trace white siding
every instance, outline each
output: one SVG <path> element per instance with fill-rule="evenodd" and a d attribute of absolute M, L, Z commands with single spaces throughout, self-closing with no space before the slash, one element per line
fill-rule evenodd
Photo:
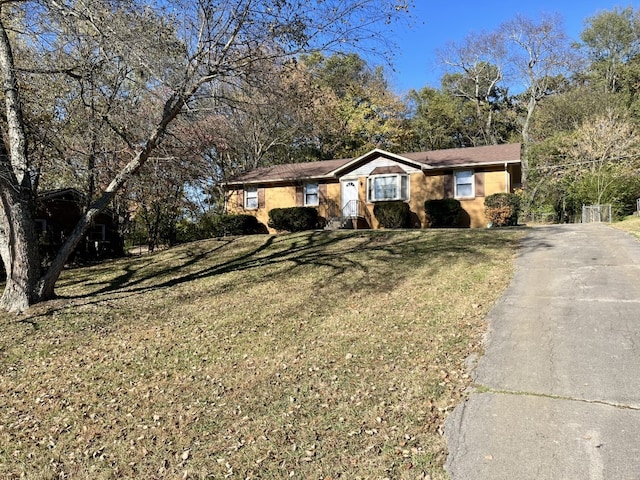
<path fill-rule="evenodd" d="M 384 167 L 399 166 L 408 174 L 420 172 L 420 169 L 383 157 L 379 157 L 373 160 L 372 160 L 345 174 L 344 177 L 350 178 L 359 177 L 364 177 L 369 176 L 374 169 L 380 167 Z"/>

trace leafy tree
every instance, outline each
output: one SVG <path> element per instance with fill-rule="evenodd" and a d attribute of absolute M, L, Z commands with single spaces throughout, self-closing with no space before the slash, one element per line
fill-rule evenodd
<path fill-rule="evenodd" d="M 313 54 L 303 58 L 305 64 L 313 74 L 318 84 L 327 88 L 341 99 L 351 95 L 353 90 L 358 90 L 362 87 L 365 87 L 375 80 L 375 75 L 366 62 L 361 56 L 356 53 L 342 54 L 335 54 L 326 56 L 318 51 Z"/>
<path fill-rule="evenodd" d="M 392 19 L 408 8 L 406 3 L 389 0 L 366 0 L 359 2 L 325 2 L 236 0 L 221 3 L 186 0 L 151 2 L 94 0 L 69 3 L 24 0 L 20 2 L 0 2 L 0 74 L 3 84 L 6 118 L 2 122 L 6 140 L 0 147 L 0 199 L 0 252 L 7 271 L 7 282 L 0 304 L 6 309 L 19 311 L 34 303 L 54 296 L 54 286 L 67 259 L 95 218 L 134 175 L 138 174 L 173 128 L 174 121 L 183 113 L 196 108 L 203 97 L 214 98 L 223 103 L 224 85 L 239 85 L 255 80 L 254 67 L 269 59 L 275 60 L 334 45 L 352 43 L 370 36 L 372 25 Z M 61 124 L 74 121 L 82 109 L 60 108 L 57 103 L 37 105 L 47 98 L 25 88 L 31 75 L 40 75 L 66 83 L 70 75 L 85 78 L 93 71 L 101 72 L 93 80 L 94 95 L 105 99 L 104 108 L 96 109 L 102 122 L 111 131 L 117 155 L 112 176 L 104 181 L 104 185 L 46 272 L 41 276 L 32 213 L 37 173 L 35 158 L 28 145 L 31 138 L 22 105 L 31 104 L 24 111 L 48 112 Z M 135 121 L 142 97 L 155 106 L 142 122 Z M 15 49 L 29 50 L 33 54 L 15 57 Z M 38 65 L 16 63 L 38 58 Z M 86 148 L 83 155 L 89 159 L 94 149 Z M 82 98 L 82 92 L 75 91 L 76 98 Z"/>
<path fill-rule="evenodd" d="M 560 151 L 570 134 L 566 132 L 560 132 L 555 135 L 530 146 L 529 153 L 530 167 L 528 189 L 527 193 L 524 197 L 523 212 L 527 215 L 532 212 L 548 213 L 554 213 L 558 220 L 563 221 L 568 218 L 567 199 L 566 190 L 564 186 L 564 178 L 563 157 Z"/>
<path fill-rule="evenodd" d="M 634 11 L 632 7 L 621 9 L 617 7 L 610 11 L 603 11 L 585 20 L 585 29 L 581 32 L 582 46 L 591 62 L 591 69 L 595 76 L 595 81 L 602 86 L 603 90 L 610 93 L 618 91 L 622 85 L 621 78 L 624 74 L 623 72 L 624 66 L 640 53 L 640 12 Z"/>
<path fill-rule="evenodd" d="M 223 192 L 218 185 L 230 176 L 261 166 L 340 157 L 353 156 L 375 147 L 399 149 L 409 132 L 404 116 L 404 104 L 390 91 L 381 69 L 372 69 L 357 53 L 325 55 L 318 52 L 302 57 L 301 61 L 288 60 L 283 62 L 267 61 L 260 65 L 261 83 L 225 86 L 225 104 L 210 102 L 200 120 L 203 124 L 215 123 L 218 138 L 201 151 L 210 165 L 210 183 L 203 187 L 213 205 L 223 205 Z M 198 129 L 206 136 L 211 129 Z M 191 136 L 201 134 L 194 131 Z"/>
<path fill-rule="evenodd" d="M 599 89 L 595 89 L 589 84 L 575 85 L 564 92 L 546 98 L 540 103 L 540 107 L 534 116 L 531 127 L 531 137 L 538 143 L 555 136 L 560 132 L 571 133 L 588 119 L 604 115 L 613 109 L 621 114 L 627 110 L 626 102 L 622 96 L 604 92 Z"/>
<path fill-rule="evenodd" d="M 623 116 L 612 108 L 604 113 L 594 117 L 586 118 L 575 131 L 560 133 L 534 148 L 532 152 L 532 184 L 535 190 L 543 193 L 542 200 L 553 204 L 561 219 L 576 213 L 583 204 L 613 204 L 617 212 L 623 212 L 633 207 L 633 203 L 640 193 L 640 180 L 638 173 L 640 166 L 640 140 L 633 125 Z"/>
<path fill-rule="evenodd" d="M 319 103 L 315 106 L 317 128 L 314 137 L 308 139 L 308 152 L 318 159 L 336 158 L 357 156 L 373 148 L 382 148 L 396 152 L 406 143 L 410 133 L 406 117 L 406 106 L 402 100 L 391 91 L 381 68 L 371 68 L 359 55 L 353 53 L 345 55 L 337 54 L 327 57 L 317 53 L 303 59 L 319 90 Z"/>
<path fill-rule="evenodd" d="M 305 141 L 311 134 L 315 104 L 318 99 L 317 92 L 304 65 L 296 61 L 275 62 L 267 61 L 259 66 L 260 83 L 226 87 L 225 94 L 227 100 L 224 105 L 212 104 L 209 108 L 212 118 L 218 125 L 218 133 L 221 140 L 215 146 L 218 154 L 224 155 L 234 163 L 224 162 L 227 176 L 262 166 L 295 161 L 292 146 Z"/>
<path fill-rule="evenodd" d="M 640 55 L 637 55 L 625 64 L 621 72 L 619 83 L 620 83 L 622 96 L 626 102 L 629 113 L 636 124 L 640 124 Z"/>
<path fill-rule="evenodd" d="M 408 149 L 422 151 L 461 147 L 466 145 L 467 139 L 464 133 L 464 120 L 460 113 L 463 107 L 460 99 L 440 90 L 429 87 L 424 87 L 418 91 L 414 90 L 410 91 L 408 95 L 409 108 L 411 112 L 410 117 L 410 126 L 413 133 L 413 137 Z"/>
<path fill-rule="evenodd" d="M 572 176 L 590 186 L 580 196 L 580 200 L 586 203 L 598 204 L 607 203 L 619 203 L 619 194 L 614 185 L 618 179 L 635 173 L 640 165 L 640 160 L 638 156 L 640 145 L 640 139 L 631 124 L 613 110 L 609 110 L 606 114 L 589 121 L 584 122 L 575 133 L 573 145 L 564 149 L 565 159 L 575 172 Z"/>
<path fill-rule="evenodd" d="M 629 199 L 637 194 L 635 167 L 627 162 L 597 161 L 592 152 L 600 150 L 592 144 L 587 150 L 586 145 L 597 140 L 603 145 L 603 138 L 616 138 L 615 130 L 633 135 L 633 125 L 638 123 L 638 96 L 640 83 L 634 50 L 634 15 L 631 9 L 620 10 L 616 9 L 587 19 L 581 47 L 591 62 L 574 74 L 572 84 L 567 88 L 541 100 L 531 123 L 531 138 L 540 143 L 530 149 L 532 164 L 530 171 L 532 181 L 528 199 L 537 205 L 542 201 L 554 206 L 560 218 L 578 213 L 582 203 L 610 202 L 622 209 L 631 204 Z M 633 151 L 633 146 L 628 144 L 625 139 L 617 139 L 618 144 Z M 600 131 L 592 131 L 590 125 L 601 125 Z M 568 165 L 570 157 L 575 164 L 571 169 Z"/>
<path fill-rule="evenodd" d="M 127 200 L 130 206 L 133 223 L 132 227 L 136 229 L 136 238 L 142 236 L 151 252 L 159 244 L 171 245 L 176 243 L 176 226 L 178 221 L 185 216 L 193 216 L 193 212 L 199 210 L 190 204 L 186 190 L 202 176 L 202 161 L 194 161 L 186 155 L 182 156 L 179 149 L 167 149 L 168 142 L 162 145 L 157 153 L 167 152 L 166 156 L 154 156 L 141 168 L 140 173 L 131 181 L 126 190 Z"/>

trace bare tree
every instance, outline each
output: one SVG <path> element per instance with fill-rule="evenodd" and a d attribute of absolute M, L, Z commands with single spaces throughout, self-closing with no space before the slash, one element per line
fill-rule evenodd
<path fill-rule="evenodd" d="M 460 44 L 452 42 L 439 52 L 440 61 L 452 72 L 444 77 L 443 82 L 452 94 L 473 103 L 480 132 L 484 144 L 497 144 L 498 140 L 493 128 L 493 122 L 495 110 L 495 100 L 498 95 L 498 87 L 504 79 L 504 72 L 506 60 L 506 46 L 503 38 L 499 32 L 470 34 Z"/>
<path fill-rule="evenodd" d="M 379 24 L 391 21 L 409 7 L 405 1 L 375 0 L 308 2 L 301 0 L 230 0 L 226 2 L 211 2 L 203 0 L 166 0 L 155 2 L 92 0 L 69 2 L 62 0 L 17 0 L 0 2 L 0 65 L 6 108 L 6 149 L 0 151 L 0 252 L 7 271 L 7 284 L 0 303 L 6 310 L 19 311 L 36 302 L 54 297 L 55 284 L 67 260 L 99 212 L 106 208 L 116 194 L 145 164 L 170 130 L 176 117 L 195 106 L 200 95 L 213 96 L 225 85 L 242 83 L 252 78 L 254 65 L 267 59 L 290 58 L 294 55 L 318 49 L 340 48 L 372 36 Z M 121 142 L 120 167 L 87 210 L 46 272 L 41 276 L 32 216 L 35 191 L 32 181 L 34 164 L 27 148 L 28 138 L 22 111 L 22 102 L 37 102 L 37 93 L 20 97 L 24 90 L 17 72 L 27 70 L 49 76 L 70 75 L 81 76 L 100 64 L 113 66 L 111 81 L 97 86 L 98 91 L 118 98 L 117 109 L 102 112 L 102 119 Z M 126 119 L 137 110 L 138 92 L 154 96 L 158 106 L 142 127 L 132 128 Z M 20 45 L 36 50 L 40 60 L 39 65 L 18 65 L 12 51 L 22 36 L 29 38 Z M 81 49 L 71 48 L 73 41 L 80 39 L 92 45 L 83 54 Z"/>
<path fill-rule="evenodd" d="M 562 90 L 576 66 L 577 56 L 565 34 L 561 18 L 556 15 L 543 15 L 538 22 L 520 15 L 504 23 L 494 32 L 469 35 L 461 44 L 451 43 L 438 54 L 451 73 L 443 78 L 448 88 L 453 94 L 473 103 L 485 143 L 496 143 L 497 139 L 493 126 L 498 96 L 508 89 L 522 92 L 519 96 L 522 100 L 524 114 L 522 119 L 520 132 L 525 146 L 525 152 L 522 159 L 523 185 L 526 185 L 528 166 L 526 146 L 532 142 L 531 131 L 532 118 L 541 100 Z"/>
<path fill-rule="evenodd" d="M 516 18 L 503 24 L 500 29 L 502 34 L 508 43 L 510 70 L 509 74 L 513 80 L 519 80 L 524 88 L 523 96 L 525 105 L 525 114 L 522 123 L 522 137 L 525 147 L 533 141 L 530 134 L 532 118 L 541 100 L 560 91 L 576 65 L 577 58 L 566 36 L 561 19 L 556 15 L 543 15 L 539 22 L 518 15 Z M 528 167 L 526 150 L 522 159 L 522 183 L 526 186 Z"/>
<path fill-rule="evenodd" d="M 230 161 L 224 163 L 227 170 L 224 174 L 231 175 L 269 164 L 294 162 L 298 159 L 292 158 L 295 144 L 301 141 L 313 127 L 313 111 L 318 92 L 313 89 L 310 76 L 302 63 L 292 62 L 275 63 L 270 61 L 257 67 L 261 81 L 260 85 L 248 84 L 228 89 L 226 93 L 227 101 L 222 105 L 212 105 L 212 110 L 221 127 L 221 133 L 225 139 L 224 146 L 218 153 L 226 155 Z"/>

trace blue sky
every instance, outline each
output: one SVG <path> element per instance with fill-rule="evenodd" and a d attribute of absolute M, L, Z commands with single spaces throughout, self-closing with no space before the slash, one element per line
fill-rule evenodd
<path fill-rule="evenodd" d="M 394 62 L 395 72 L 388 71 L 391 84 L 397 93 L 404 94 L 411 89 L 419 89 L 427 85 L 438 88 L 442 72 L 436 61 L 436 51 L 450 41 L 459 42 L 472 32 L 493 31 L 503 22 L 512 19 L 518 14 L 537 20 L 542 13 L 559 14 L 563 20 L 566 33 L 573 40 L 578 41 L 587 18 L 605 10 L 612 10 L 616 7 L 624 8 L 630 6 L 637 10 L 640 6 L 638 2 L 601 0 L 570 0 L 504 1 L 492 0 L 478 1 L 463 0 L 446 2 L 429 0 L 415 0 L 415 6 L 411 28 L 405 30 L 394 39 L 398 46 Z"/>

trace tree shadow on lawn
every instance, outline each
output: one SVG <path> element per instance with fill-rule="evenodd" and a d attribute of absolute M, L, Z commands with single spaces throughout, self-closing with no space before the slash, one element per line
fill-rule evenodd
<path fill-rule="evenodd" d="M 167 251 L 158 252 L 155 256 L 153 254 L 137 259 L 116 260 L 117 264 L 119 269 L 124 270 L 122 274 L 107 282 L 98 280 L 90 281 L 90 279 L 95 279 L 95 274 L 96 270 L 107 270 L 112 268 L 116 263 L 106 263 L 91 269 L 86 269 L 86 273 L 82 277 L 73 279 L 69 284 L 82 283 L 85 287 L 102 286 L 97 290 L 82 296 L 99 295 L 103 293 L 114 291 L 127 286 L 138 284 L 159 275 L 168 275 L 174 272 L 187 268 L 192 265 L 197 263 L 213 253 L 224 248 L 233 242 L 233 239 L 220 241 L 219 245 L 212 249 L 205 250 L 196 254 L 187 251 L 185 255 L 187 259 L 184 263 L 169 267 L 165 264 L 158 262 Z M 75 296 L 58 296 L 58 298 L 80 298 Z M 123 262 L 129 262 L 123 267 L 119 266 Z M 140 273 L 146 270 L 145 275 Z M 138 275 L 139 279 L 134 279 Z"/>
<path fill-rule="evenodd" d="M 176 256 L 181 257 L 175 264 L 163 265 L 162 259 L 169 251 L 160 252 L 155 256 L 124 266 L 124 273 L 109 281 L 90 284 L 101 288 L 78 295 L 60 296 L 62 300 L 89 300 L 85 302 L 73 302 L 75 306 L 99 303 L 107 297 L 111 299 L 123 298 L 155 290 L 171 288 L 185 283 L 233 272 L 254 271 L 261 268 L 266 269 L 259 277 L 261 281 L 275 280 L 295 275 L 297 270 L 311 266 L 328 268 L 326 282 L 343 281 L 345 288 L 356 290 L 364 285 L 350 283 L 352 276 L 341 275 L 347 272 L 359 271 L 359 277 L 369 291 L 388 291 L 405 279 L 411 269 L 429 263 L 429 275 L 436 275 L 451 262 L 454 256 L 465 255 L 477 263 L 487 259 L 487 251 L 507 246 L 516 247 L 514 235 L 500 235 L 492 231 L 433 230 L 408 231 L 369 231 L 363 232 L 328 232 L 320 231 L 266 236 L 263 241 L 233 258 L 220 262 L 217 257 L 224 256 L 226 249 L 242 246 L 242 238 L 225 240 L 214 248 L 206 249 L 207 243 L 199 242 L 191 247 L 187 245 L 176 247 Z M 378 264 L 394 262 L 390 273 L 387 265 L 379 270 L 385 275 L 383 281 L 366 281 L 370 274 L 375 276 Z M 236 279 L 221 290 L 241 289 L 243 284 Z M 248 278 L 246 283 L 255 283 L 255 278 Z M 53 311 L 67 306 L 58 304 Z M 53 312 L 48 308 L 45 316 Z"/>

